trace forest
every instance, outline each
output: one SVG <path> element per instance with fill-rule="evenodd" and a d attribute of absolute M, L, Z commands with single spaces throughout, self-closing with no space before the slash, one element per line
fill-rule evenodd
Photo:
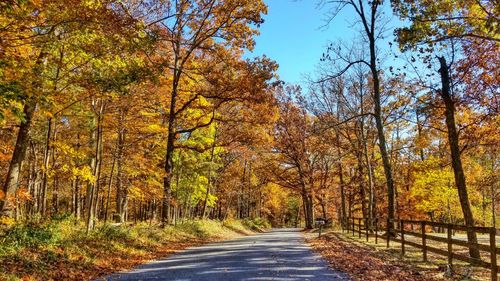
<path fill-rule="evenodd" d="M 307 82 L 299 86 L 282 81 L 278 74 L 279 65 L 270 57 L 249 55 L 268 9 L 264 0 L 3 0 L 0 4 L 0 221 L 3 231 L 20 224 L 46 222 L 66 215 L 84 225 L 87 234 L 104 224 L 149 222 L 151 228 L 164 227 L 196 219 L 262 219 L 277 227 L 288 226 L 313 228 L 315 218 L 324 218 L 341 225 L 349 217 L 425 220 L 471 226 L 499 227 L 500 199 L 500 3 L 493 0 L 334 0 L 318 0 L 318 17 L 325 17 L 331 30 L 336 28 L 334 18 L 349 10 L 353 16 L 351 28 L 357 39 L 350 42 L 332 40 L 325 48 L 316 71 L 308 74 Z M 475 232 L 468 233 L 468 241 L 476 241 Z"/>

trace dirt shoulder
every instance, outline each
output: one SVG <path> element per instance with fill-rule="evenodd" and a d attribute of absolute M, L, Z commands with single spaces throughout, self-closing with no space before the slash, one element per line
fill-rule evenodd
<path fill-rule="evenodd" d="M 447 280 L 442 272 L 436 267 L 421 266 L 404 261 L 402 258 L 385 251 L 381 251 L 367 245 L 361 244 L 342 236 L 342 234 L 334 232 L 330 232 L 320 237 L 312 238 L 309 234 L 307 241 L 314 251 L 322 255 L 330 264 L 332 268 L 347 273 L 352 280 L 375 280 L 379 281 L 384 280 L 419 281 L 430 280 Z"/>

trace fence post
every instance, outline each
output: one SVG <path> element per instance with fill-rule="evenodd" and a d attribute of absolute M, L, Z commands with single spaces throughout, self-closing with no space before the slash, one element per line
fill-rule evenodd
<path fill-rule="evenodd" d="M 448 253 L 448 264 L 450 268 L 450 271 L 452 271 L 452 259 L 453 255 L 452 250 L 452 226 L 451 224 L 447 224 L 447 235 Z"/>
<path fill-rule="evenodd" d="M 386 230 L 387 240 L 386 238 L 387 242 L 387 248 L 391 247 L 390 246 L 390 237 L 391 233 L 390 232 L 390 220 L 388 217 L 387 221 Z"/>
<path fill-rule="evenodd" d="M 378 244 L 378 218 L 375 218 L 375 243 Z"/>
<path fill-rule="evenodd" d="M 358 237 L 360 240 L 361 236 L 361 220 L 363 219 L 359 218 L 358 219 Z"/>
<path fill-rule="evenodd" d="M 404 231 L 404 222 L 402 219 L 400 222 L 401 244 L 401 248 L 403 257 L 405 254 L 405 248 Z"/>
<path fill-rule="evenodd" d="M 421 221 L 421 231 L 422 237 L 423 261 L 426 262 L 427 262 L 427 255 L 426 238 L 426 223 L 425 221 Z"/>
<path fill-rule="evenodd" d="M 497 281 L 498 270 L 497 259 L 496 254 L 497 256 L 496 245 L 496 229 L 492 227 L 489 234 L 490 238 L 490 251 L 491 259 L 490 257 L 491 267 L 491 280 L 493 281 Z"/>

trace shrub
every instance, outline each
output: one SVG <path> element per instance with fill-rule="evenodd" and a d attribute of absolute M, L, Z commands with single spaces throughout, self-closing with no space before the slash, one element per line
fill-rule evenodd
<path fill-rule="evenodd" d="M 100 238 L 107 240 L 128 240 L 132 238 L 132 236 L 129 228 L 125 226 L 106 223 L 101 226 L 98 227 L 95 232 L 91 233 L 94 235 Z"/>
<path fill-rule="evenodd" d="M 19 224 L 12 227 L 5 231 L 3 239 L 1 244 L 5 245 L 9 245 L 13 247 L 18 247 L 22 246 L 31 247 L 38 247 L 42 245 L 50 244 L 54 240 L 54 236 L 51 230 L 50 225 L 44 224 L 29 223 L 27 224 Z"/>
<path fill-rule="evenodd" d="M 243 222 L 247 227 L 255 231 L 262 231 L 271 227 L 270 223 L 266 220 L 260 217 L 255 217 L 257 218 L 249 219 L 245 219 Z"/>

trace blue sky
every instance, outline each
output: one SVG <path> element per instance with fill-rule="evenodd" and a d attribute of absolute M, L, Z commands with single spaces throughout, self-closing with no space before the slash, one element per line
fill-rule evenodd
<path fill-rule="evenodd" d="M 253 52 L 250 56 L 265 55 L 278 62 L 280 66 L 279 71 L 280 79 L 290 83 L 300 83 L 303 79 L 302 75 L 313 72 L 315 67 L 318 63 L 328 41 L 344 37 L 353 32 L 349 28 L 345 17 L 349 12 L 348 10 L 344 11 L 328 28 L 324 28 L 326 16 L 325 17 L 326 10 L 318 8 L 316 0 L 266 0 L 268 7 L 268 15 L 265 16 L 265 22 L 260 29 L 261 34 L 256 39 L 256 46 Z"/>
<path fill-rule="evenodd" d="M 268 6 L 268 14 L 264 17 L 265 21 L 260 30 L 261 34 L 256 39 L 256 46 L 253 52 L 246 56 L 259 56 L 263 54 L 278 62 L 280 67 L 278 73 L 281 79 L 288 83 L 301 84 L 304 80 L 302 75 L 314 72 L 315 68 L 318 64 L 328 42 L 339 40 L 352 40 L 356 33 L 355 29 L 352 25 L 357 17 L 349 7 L 341 11 L 329 26 L 325 27 L 327 9 L 318 7 L 319 0 L 264 0 Z"/>

